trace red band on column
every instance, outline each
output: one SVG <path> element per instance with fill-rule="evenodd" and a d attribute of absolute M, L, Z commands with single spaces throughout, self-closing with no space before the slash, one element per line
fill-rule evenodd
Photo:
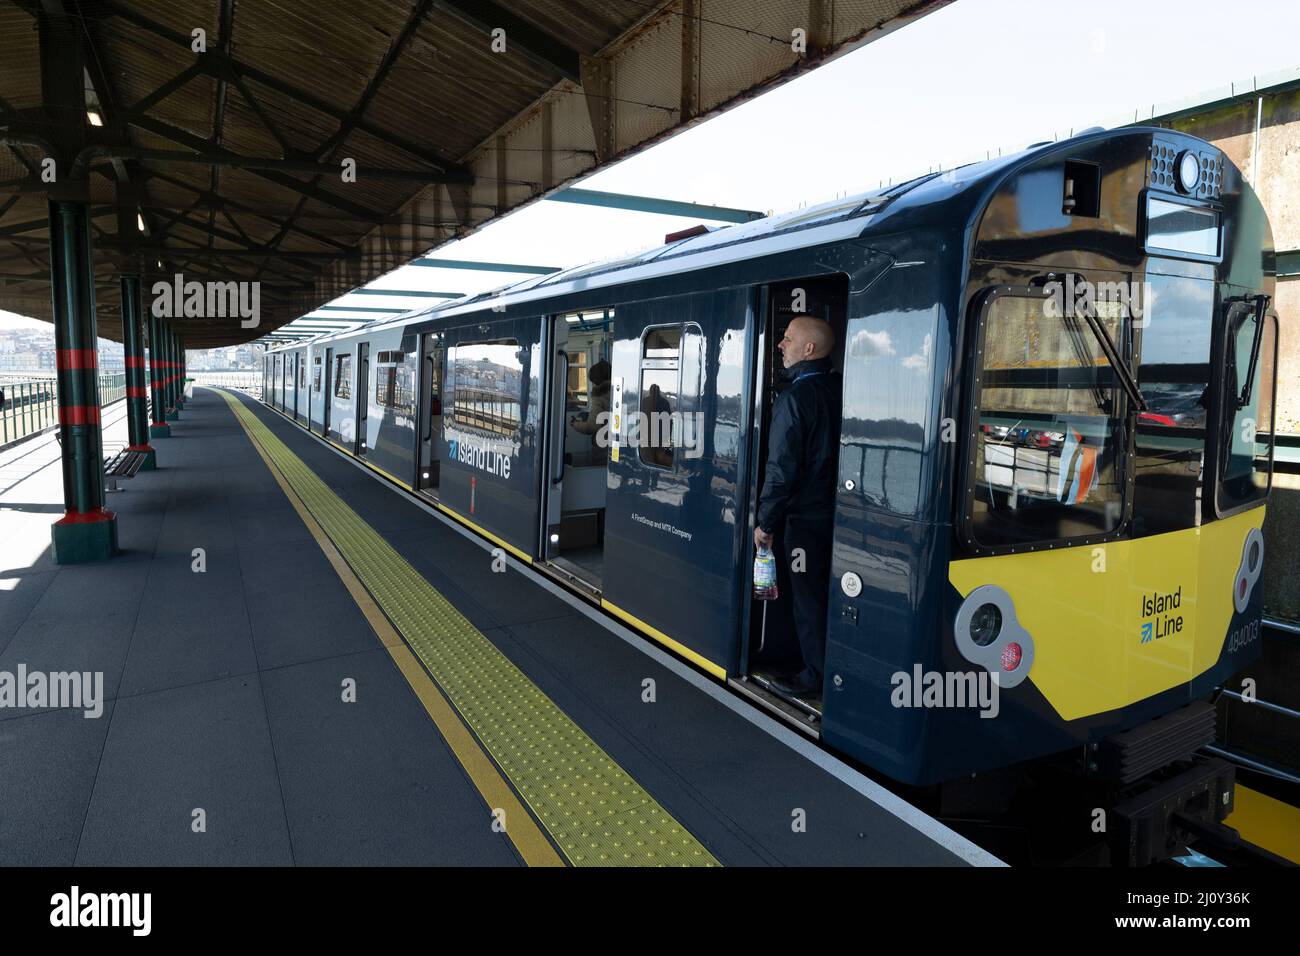
<path fill-rule="evenodd" d="M 145 360 L 143 357 L 131 356 L 127 356 L 124 360 L 126 368 L 145 368 Z"/>
<path fill-rule="evenodd" d="M 62 349 L 57 352 L 57 369 L 64 370 L 97 369 L 97 351 L 93 349 Z"/>
<path fill-rule="evenodd" d="M 127 386 L 126 391 L 127 398 L 138 398 L 142 399 L 147 398 L 147 391 L 144 387 L 132 386 Z"/>
<path fill-rule="evenodd" d="M 60 424 L 66 426 L 78 426 L 100 423 L 100 409 L 95 406 L 60 406 L 59 411 Z"/>

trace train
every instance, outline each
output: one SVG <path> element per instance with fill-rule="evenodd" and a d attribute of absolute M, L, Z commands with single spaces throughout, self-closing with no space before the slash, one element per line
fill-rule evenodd
<path fill-rule="evenodd" d="M 1101 788 L 1119 811 L 1133 858 L 1152 857 L 1175 815 L 1217 826 L 1232 808 L 1232 772 L 1199 751 L 1215 737 L 1210 695 L 1260 656 L 1264 514 L 1271 484 L 1279 320 L 1274 304 L 1275 256 L 1268 216 L 1242 172 L 1214 145 L 1169 128 L 1104 129 L 745 224 L 688 230 L 645 252 L 544 275 L 265 353 L 262 401 L 312 433 L 830 749 L 906 787 L 936 787 L 1045 761 Z M 834 327 L 843 388 L 823 693 L 787 700 L 766 679 L 783 643 L 779 603 L 752 600 L 753 532 L 772 402 L 781 385 L 777 341 L 794 314 L 821 316 Z M 585 410 L 608 407 L 605 432 L 593 434 Z"/>

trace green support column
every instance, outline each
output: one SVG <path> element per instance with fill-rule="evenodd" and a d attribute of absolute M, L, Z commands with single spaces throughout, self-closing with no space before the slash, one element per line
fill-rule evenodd
<path fill-rule="evenodd" d="M 183 341 L 178 335 L 176 339 L 177 356 L 176 381 L 177 393 L 176 406 L 178 410 L 183 410 L 185 406 L 185 349 Z"/>
<path fill-rule="evenodd" d="M 166 361 L 164 366 L 165 370 L 166 398 L 166 421 L 172 421 L 179 420 L 180 416 L 177 404 L 176 384 L 177 380 L 176 339 L 173 331 L 169 325 L 164 325 L 164 336 Z"/>
<path fill-rule="evenodd" d="M 149 365 L 152 411 L 152 420 L 149 431 L 150 438 L 165 438 L 170 436 L 170 426 L 166 424 L 166 401 L 164 381 L 166 373 L 164 351 L 164 337 L 162 320 L 151 311 L 149 321 Z"/>
<path fill-rule="evenodd" d="M 56 338 L 60 432 L 62 456 L 65 516 L 52 526 L 52 557 L 57 565 L 105 559 L 117 553 L 117 517 L 105 508 L 105 500 L 97 354 L 97 338 L 89 209 L 85 203 L 51 199 L 48 204 L 52 298 Z"/>
<path fill-rule="evenodd" d="M 146 458 L 140 470 L 147 471 L 156 469 L 156 451 L 149 443 L 143 325 L 141 312 L 140 281 L 139 276 L 121 276 L 123 337 L 129 445 L 129 451 L 145 453 Z"/>

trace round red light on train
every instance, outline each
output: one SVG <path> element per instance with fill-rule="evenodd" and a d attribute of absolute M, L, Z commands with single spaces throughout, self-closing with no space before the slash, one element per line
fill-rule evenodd
<path fill-rule="evenodd" d="M 1013 671 L 1020 665 L 1022 658 L 1022 649 L 1020 644 L 1016 642 L 1009 642 L 1002 651 L 1000 661 L 1003 671 L 1009 672 Z"/>

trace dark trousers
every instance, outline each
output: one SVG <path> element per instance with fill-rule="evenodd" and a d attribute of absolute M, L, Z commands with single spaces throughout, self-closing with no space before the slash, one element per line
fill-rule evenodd
<path fill-rule="evenodd" d="M 787 516 L 785 523 L 782 546 L 794 625 L 805 668 L 820 682 L 823 676 L 826 644 L 826 634 L 833 525 L 833 516 L 821 517 Z M 798 553 L 802 548 L 802 559 Z"/>

